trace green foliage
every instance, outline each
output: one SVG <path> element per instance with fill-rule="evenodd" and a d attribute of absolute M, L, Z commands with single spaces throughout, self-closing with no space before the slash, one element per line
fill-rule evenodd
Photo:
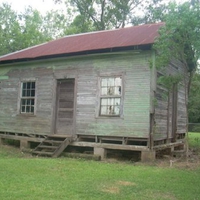
<path fill-rule="evenodd" d="M 73 23 L 74 24 L 78 23 L 80 27 L 79 27 L 78 31 L 85 32 L 92 30 L 101 30 L 124 27 L 126 25 L 131 23 L 134 24 L 143 23 L 147 21 L 153 21 L 153 17 L 147 16 L 149 17 L 143 16 L 141 18 L 139 13 L 137 16 L 138 11 L 143 12 L 148 9 L 152 11 L 156 8 L 156 9 L 162 11 L 160 2 L 163 2 L 163 0 L 146 0 L 142 1 L 138 0 L 108 0 L 110 1 L 104 0 L 67 0 L 67 7 L 72 6 L 77 14 Z M 149 10 L 148 14 L 151 13 Z M 59 1 L 54 0 L 57 2 Z"/>
<path fill-rule="evenodd" d="M 191 86 L 189 97 L 188 111 L 189 113 L 189 122 L 192 123 L 200 123 L 200 75 L 199 73 L 195 73 L 192 81 Z"/>
<path fill-rule="evenodd" d="M 200 22 L 199 24 L 200 18 L 200 4 L 196 2 L 193 6 L 188 2 L 178 5 L 174 3 L 170 4 L 168 8 L 168 13 L 164 18 L 165 22 L 165 26 L 162 27 L 160 31 L 160 36 L 157 41 L 154 47 L 157 53 L 156 66 L 160 68 L 168 65 L 173 58 L 181 60 L 185 67 L 189 71 L 195 71 L 197 65 L 197 61 L 200 57 Z"/>
<path fill-rule="evenodd" d="M 70 18 L 66 15 L 59 11 L 52 11 L 45 14 L 47 15 L 41 15 L 41 13 L 31 7 L 29 7 L 23 12 L 19 14 L 13 10 L 9 4 L 3 3 L 0 7 L 0 55 L 12 52 L 29 47 L 35 45 L 40 44 L 64 35 L 68 26 L 69 26 Z"/>
<path fill-rule="evenodd" d="M 154 1 L 147 3 L 144 4 L 142 10 L 141 8 L 139 9 L 143 11 L 143 14 L 141 16 L 133 15 L 132 14 L 131 23 L 134 25 L 142 24 L 155 23 L 164 21 L 164 16 L 166 15 L 167 11 L 167 6 L 165 1 L 161 0 L 154 0 Z"/>
<path fill-rule="evenodd" d="M 20 31 L 20 25 L 18 21 L 18 17 L 16 12 L 12 10 L 10 5 L 4 3 L 1 7 L 0 5 L 0 55 L 18 50 L 17 43 L 18 43 L 17 41 L 21 34 Z"/>
<path fill-rule="evenodd" d="M 65 32 L 69 29 L 70 24 L 72 21 L 72 17 L 70 17 L 71 13 L 69 12 L 72 10 L 68 10 L 67 13 L 65 13 L 62 11 L 56 11 L 52 10 L 48 12 L 43 16 L 43 20 L 41 29 L 44 36 L 48 39 L 48 38 L 50 39 L 54 38 L 53 39 L 61 37 L 67 35 L 65 34 L 69 35 Z M 72 33 L 74 33 L 73 31 Z"/>
<path fill-rule="evenodd" d="M 158 78 L 157 83 L 161 85 L 170 90 L 171 90 L 174 85 L 179 85 L 177 84 L 181 82 L 183 77 L 182 78 L 181 74 L 175 74 L 177 75 L 172 75 L 174 76 L 170 75 L 162 76 Z"/>

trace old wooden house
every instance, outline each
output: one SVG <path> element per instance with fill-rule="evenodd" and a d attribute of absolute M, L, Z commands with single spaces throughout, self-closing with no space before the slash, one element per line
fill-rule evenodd
<path fill-rule="evenodd" d="M 89 147 L 93 149 L 95 154 L 99 154 L 104 158 L 108 149 L 114 149 L 140 152 L 142 160 L 154 159 L 157 149 L 172 148 L 184 144 L 183 140 L 185 133 L 186 115 L 184 107 L 184 91 L 181 86 L 168 93 L 168 98 L 162 98 L 162 94 L 166 90 L 157 84 L 157 77 L 162 76 L 162 72 L 156 71 L 155 60 L 155 53 L 152 48 L 159 29 L 164 24 L 160 23 L 130 27 L 121 29 L 95 32 L 68 36 L 47 43 L 32 47 L 0 57 L 0 133 L 1 143 L 6 138 L 20 141 L 21 148 L 29 146 L 33 143 L 39 143 L 38 147 L 34 150 L 35 154 L 42 154 L 52 156 L 58 156 L 67 146 L 80 147 Z M 170 65 L 167 73 L 179 73 L 182 69 L 180 63 Z M 154 64 L 150 69 L 150 62 Z"/>

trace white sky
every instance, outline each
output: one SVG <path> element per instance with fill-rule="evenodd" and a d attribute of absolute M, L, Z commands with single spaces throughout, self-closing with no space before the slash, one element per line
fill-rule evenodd
<path fill-rule="evenodd" d="M 0 0 L 0 4 L 5 3 L 5 2 L 11 4 L 12 8 L 17 11 L 20 12 L 24 11 L 25 7 L 28 7 L 29 5 L 33 8 L 37 9 L 38 10 L 42 13 L 44 13 L 53 9 L 55 10 L 58 9 L 65 9 L 65 6 L 63 5 L 56 4 L 52 1 L 54 0 Z"/>
<path fill-rule="evenodd" d="M 60 9 L 64 10 L 66 9 L 64 5 L 54 5 L 56 4 L 52 1 L 54 0 L 0 0 L 0 4 L 2 4 L 4 2 L 10 3 L 11 4 L 13 9 L 19 12 L 24 10 L 24 8 L 29 6 L 29 5 L 34 8 L 38 10 L 42 13 L 44 13 L 53 9 Z M 178 3 L 188 1 L 186 0 L 175 0 Z M 165 0 L 167 2 L 174 1 L 174 0 Z"/>

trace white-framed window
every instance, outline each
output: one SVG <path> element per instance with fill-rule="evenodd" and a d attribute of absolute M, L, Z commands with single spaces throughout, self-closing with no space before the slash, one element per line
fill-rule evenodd
<path fill-rule="evenodd" d="M 122 83 L 122 76 L 108 76 L 106 77 L 101 77 L 100 80 L 100 93 L 99 97 L 100 97 L 99 116 L 116 117 L 120 117 L 120 116 L 122 112 L 122 94 L 123 90 Z"/>
<path fill-rule="evenodd" d="M 34 114 L 35 110 L 35 93 L 36 85 L 35 81 L 24 81 L 22 82 L 21 83 L 21 90 L 20 107 L 20 113 L 23 114 Z"/>

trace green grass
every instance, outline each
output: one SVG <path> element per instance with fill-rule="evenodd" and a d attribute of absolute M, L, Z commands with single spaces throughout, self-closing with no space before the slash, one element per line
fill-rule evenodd
<path fill-rule="evenodd" d="M 123 162 L 119 163 L 88 161 L 81 159 L 58 158 L 56 159 L 31 157 L 23 154 L 16 148 L 9 148 L 6 146 L 0 146 L 0 199 L 3 200 L 85 200 L 158 200 L 200 200 L 200 166 L 192 170 L 191 168 L 161 167 L 157 165 L 151 166 L 134 163 Z M 189 133 L 190 145 L 199 145 L 196 138 L 200 138 L 200 134 Z"/>
<path fill-rule="evenodd" d="M 162 168 L 150 166 L 134 166 L 133 164 L 121 163 L 108 163 L 70 159 L 60 159 L 24 158 L 6 158 L 0 160 L 0 166 L 1 170 L 0 175 L 1 180 L 0 185 L 0 199 L 4 200 L 11 199 L 9 200 L 21 199 L 27 200 L 30 199 L 36 200 L 67 199 L 74 200 L 78 199 L 82 200 L 105 199 L 124 199 L 128 200 L 137 199 L 155 199 L 162 200 L 177 199 L 185 200 L 200 199 L 200 192 L 199 188 L 200 182 L 200 169 L 196 170 L 181 170 L 173 168 Z"/>
<path fill-rule="evenodd" d="M 188 136 L 189 138 L 189 147 L 197 149 L 200 149 L 200 133 L 193 132 L 189 132 Z"/>

